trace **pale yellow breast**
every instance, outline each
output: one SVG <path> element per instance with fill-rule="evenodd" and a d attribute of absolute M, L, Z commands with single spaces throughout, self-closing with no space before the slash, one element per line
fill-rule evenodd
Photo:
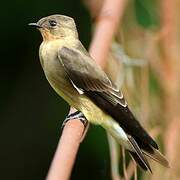
<path fill-rule="evenodd" d="M 64 46 L 68 46 L 69 42 L 70 41 L 55 40 L 53 41 L 46 41 L 41 44 L 39 52 L 40 60 L 46 77 L 50 84 L 57 93 L 61 96 L 70 104 L 71 99 L 73 99 L 79 95 L 75 88 L 72 85 L 72 84 L 67 76 L 67 75 L 63 67 L 58 58 L 58 51 Z"/>
<path fill-rule="evenodd" d="M 60 48 L 64 46 L 72 47 L 72 39 L 69 38 L 68 40 L 64 41 L 60 40 L 56 40 L 47 42 L 46 41 L 41 44 L 40 50 L 39 52 L 41 63 L 47 79 L 55 91 L 62 97 L 71 105 L 75 107 L 77 109 L 83 112 L 83 113 L 89 121 L 96 124 L 100 124 L 103 122 L 107 115 L 98 107 L 87 97 L 78 93 L 78 92 L 73 86 L 66 74 L 63 67 L 62 66 L 58 59 L 57 54 Z M 73 43 L 74 45 L 75 47 L 75 43 Z"/>
<path fill-rule="evenodd" d="M 80 95 L 79 98 L 79 110 L 82 111 L 86 118 L 92 123 L 102 125 L 105 121 L 107 119 L 112 119 L 108 117 L 110 116 L 105 113 L 95 104 L 87 97 L 83 95 Z"/>
<path fill-rule="evenodd" d="M 87 97 L 83 95 L 80 95 L 76 89 L 73 86 L 66 74 L 58 59 L 57 60 L 57 55 L 58 51 L 61 47 L 66 46 L 70 43 L 67 41 L 56 40 L 52 42 L 45 42 L 41 45 L 40 50 L 40 55 L 41 63 L 45 73 L 47 79 L 55 91 L 68 102 L 68 103 L 84 113 L 88 120 L 92 122 L 97 124 L 97 118 L 99 124 L 104 118 L 103 114 L 104 114 L 102 110 L 101 110 Z"/>

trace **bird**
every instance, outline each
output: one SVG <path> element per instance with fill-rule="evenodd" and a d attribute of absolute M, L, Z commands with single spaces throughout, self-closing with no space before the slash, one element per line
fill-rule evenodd
<path fill-rule="evenodd" d="M 161 153 L 156 142 L 155 141 L 142 126 L 131 111 L 121 91 L 114 84 L 106 74 L 90 55 L 79 40 L 78 33 L 74 19 L 68 16 L 56 14 L 41 18 L 41 19 L 35 23 L 29 23 L 29 25 L 39 30 L 43 39 L 39 49 L 39 58 L 46 78 L 56 93 L 64 99 L 71 106 L 78 110 L 68 116 L 65 121 L 71 120 L 79 117 L 82 121 L 84 125 L 86 121 L 102 127 L 115 138 L 117 142 L 129 152 L 132 157 L 141 168 L 146 171 L 152 172 L 152 170 L 148 158 L 152 159 L 166 167 L 170 167 L 168 160 Z"/>

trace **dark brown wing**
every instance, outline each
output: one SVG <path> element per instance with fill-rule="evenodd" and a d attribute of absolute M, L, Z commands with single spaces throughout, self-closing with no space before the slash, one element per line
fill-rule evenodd
<path fill-rule="evenodd" d="M 125 131 L 133 137 L 136 141 L 140 147 L 146 150 L 151 151 L 150 145 L 157 149 L 159 148 L 156 143 L 148 134 L 140 124 L 135 118 L 127 106 L 127 104 L 124 99 L 122 93 L 115 88 L 107 76 L 97 64 L 90 57 L 76 49 L 70 49 L 66 47 L 62 47 L 59 51 L 58 55 L 59 59 L 71 81 L 75 86 L 81 90 L 94 102 L 103 110 L 113 117 Z"/>
<path fill-rule="evenodd" d="M 75 49 L 70 49 L 66 47 L 64 47 L 60 49 L 59 54 L 59 58 L 65 69 L 67 74 L 68 74 L 71 79 L 77 86 L 86 90 L 90 90 L 103 91 L 107 89 L 108 88 L 113 89 L 112 86 L 111 82 L 104 72 L 97 66 L 97 67 L 91 59 L 91 58 L 83 54 L 81 54 L 81 52 Z"/>
<path fill-rule="evenodd" d="M 75 86 L 81 90 L 85 91 L 102 92 L 103 97 L 105 98 L 113 104 L 115 105 L 119 103 L 123 106 L 127 105 L 125 101 L 121 92 L 114 86 L 112 84 L 108 77 L 96 63 L 88 56 L 83 53 L 83 54 L 79 51 L 75 49 L 70 49 L 66 47 L 63 47 L 59 52 L 59 59 L 62 64 L 64 67 L 66 72 L 71 80 Z"/>

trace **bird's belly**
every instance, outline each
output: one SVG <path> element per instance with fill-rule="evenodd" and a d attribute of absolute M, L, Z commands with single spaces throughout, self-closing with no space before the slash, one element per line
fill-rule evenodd
<path fill-rule="evenodd" d="M 74 88 L 73 88 L 71 83 L 64 69 L 56 56 L 56 53 L 49 53 L 52 51 L 42 51 L 46 48 L 43 48 L 43 44 L 41 47 L 40 56 L 40 61 L 45 74 L 46 78 L 52 87 L 56 92 L 59 95 L 64 99 L 70 104 L 71 104 L 71 99 L 78 94 Z"/>
<path fill-rule="evenodd" d="M 63 69 L 60 69 L 63 67 L 58 67 L 58 65 L 57 64 L 56 68 L 49 69 L 51 68 L 48 65 L 48 71 L 45 67 L 44 70 L 45 74 L 48 81 L 52 87 L 56 92 L 59 95 L 64 99 L 71 105 L 74 106 L 74 103 L 79 101 L 79 94 L 75 88 L 74 88 L 66 74 Z"/>
<path fill-rule="evenodd" d="M 81 107 L 80 111 L 84 114 L 88 121 L 89 121 L 94 124 L 100 125 L 105 129 L 106 129 L 108 133 L 109 133 L 122 145 L 127 149 L 132 150 L 132 148 L 130 144 L 127 136 L 125 132 L 115 120 L 110 116 L 103 111 L 97 106 L 91 100 L 85 96 L 81 96 L 80 100 L 81 106 L 79 107 Z"/>
<path fill-rule="evenodd" d="M 61 43 L 62 42 L 56 41 L 58 42 L 54 43 L 48 42 L 50 43 L 45 42 L 41 44 L 39 53 L 40 59 L 40 61 L 46 77 L 48 81 L 54 90 L 71 105 L 74 106 L 74 104 L 78 104 L 75 102 L 79 102 L 79 94 L 70 81 L 57 55 L 59 53 L 58 52 L 54 50 L 57 49 L 57 50 L 62 46 Z"/>

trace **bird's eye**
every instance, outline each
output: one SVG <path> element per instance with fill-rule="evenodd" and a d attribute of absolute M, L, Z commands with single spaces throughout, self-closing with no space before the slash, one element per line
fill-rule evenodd
<path fill-rule="evenodd" d="M 50 26 L 55 27 L 57 24 L 58 23 L 54 20 L 50 20 L 49 22 Z"/>

